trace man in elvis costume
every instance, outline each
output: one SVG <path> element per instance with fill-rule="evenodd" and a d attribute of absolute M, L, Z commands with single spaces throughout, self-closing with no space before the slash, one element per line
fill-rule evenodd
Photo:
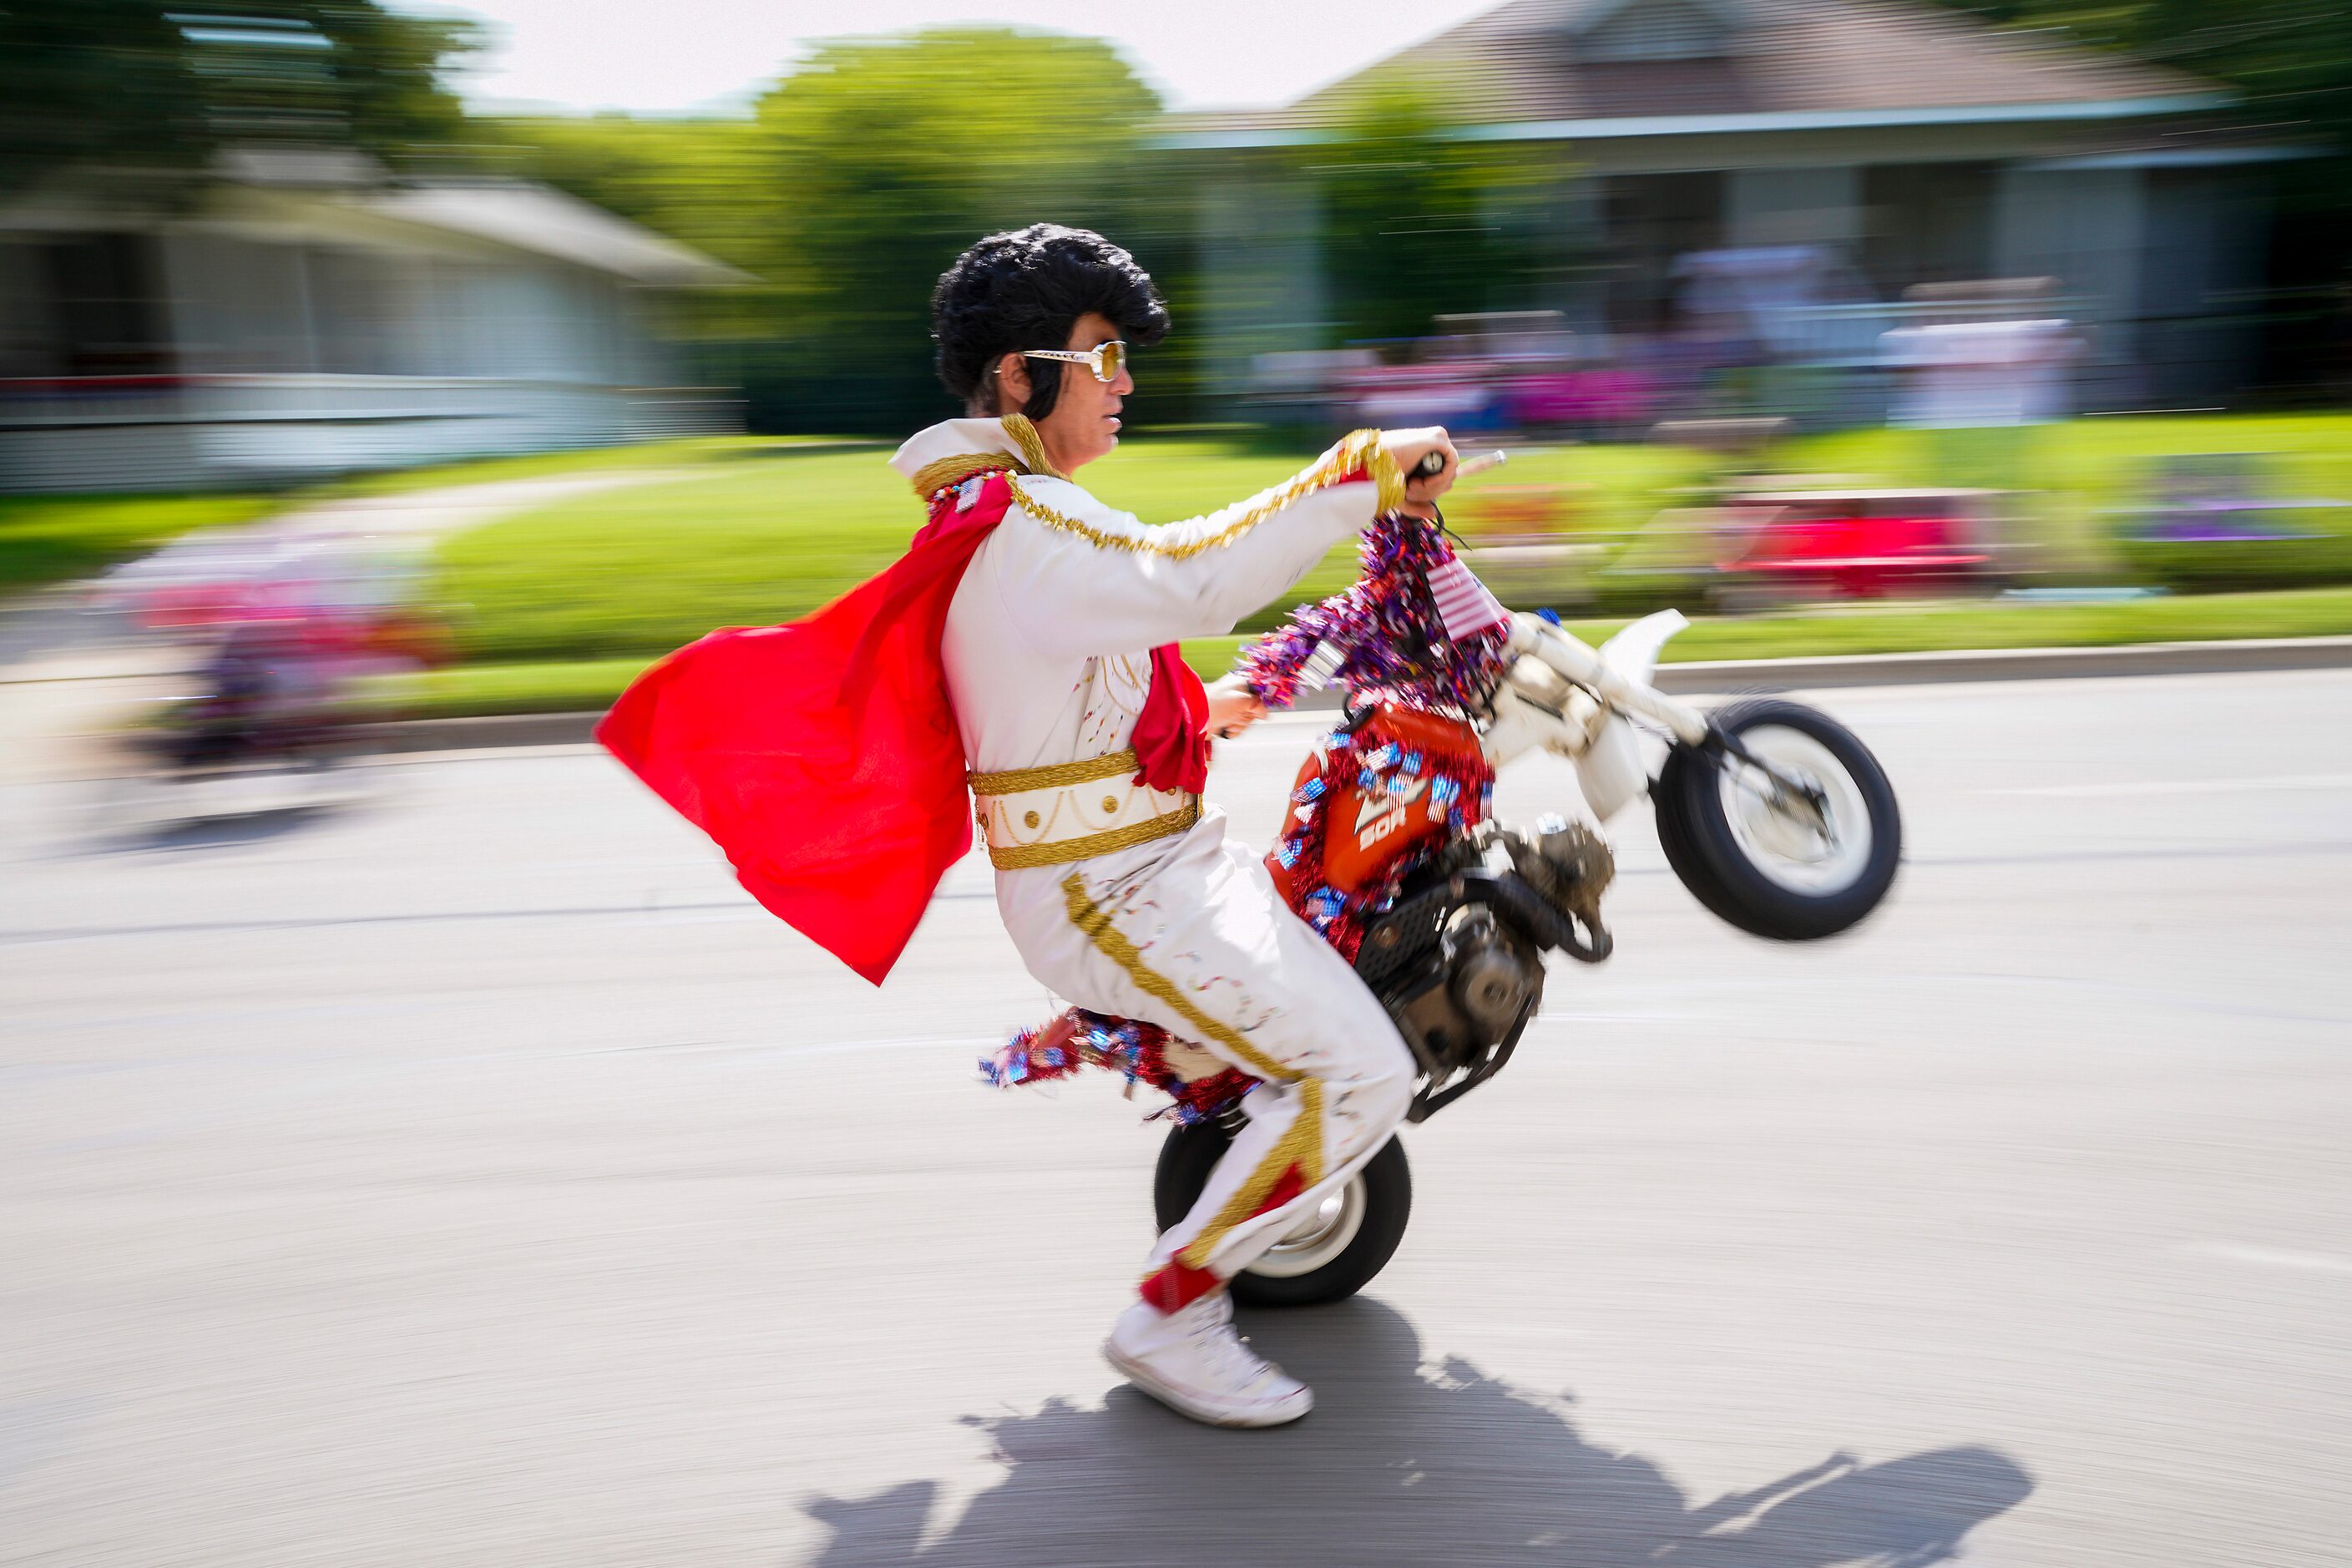
<path fill-rule="evenodd" d="M 1116 446 L 1130 347 L 1156 343 L 1169 321 L 1150 278 L 1125 251 L 1090 232 L 1040 225 L 981 240 L 941 278 L 932 301 L 939 373 L 967 414 L 916 434 L 891 460 L 928 507 L 929 521 L 896 566 L 811 617 L 788 626 L 716 632 L 649 670 L 608 715 L 598 734 L 642 779 L 713 835 L 760 901 L 878 984 L 905 946 L 938 879 L 968 848 L 974 822 L 987 841 L 1003 919 L 1030 973 L 1075 1006 L 1161 1026 L 1203 1075 L 1231 1065 L 1265 1081 L 1243 1100 L 1247 1118 L 1189 1215 L 1160 1238 L 1104 1352 L 1136 1385 L 1192 1417 L 1223 1426 L 1276 1426 L 1307 1413 L 1310 1391 L 1252 1352 L 1234 1331 L 1225 1283 L 1361 1168 L 1402 1121 L 1414 1080 L 1412 1058 L 1383 1008 L 1339 954 L 1285 906 L 1255 853 L 1226 838 L 1224 814 L 1202 801 L 1210 731 L 1233 732 L 1264 710 L 1243 690 L 1207 695 L 1176 652 L 1180 638 L 1219 634 L 1289 588 L 1334 545 L 1392 510 L 1423 515 L 1452 479 L 1455 456 L 1443 431 L 1356 432 L 1286 482 L 1208 515 L 1154 527 L 1102 504 L 1070 476 Z M 1409 485 L 1404 476 L 1434 451 L 1444 468 Z"/>

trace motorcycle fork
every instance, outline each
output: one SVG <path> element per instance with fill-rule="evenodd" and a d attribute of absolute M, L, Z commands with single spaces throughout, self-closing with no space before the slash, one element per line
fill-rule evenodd
<path fill-rule="evenodd" d="M 1706 743 L 1695 749 L 1713 766 L 1763 796 L 1773 808 L 1805 822 L 1819 831 L 1826 832 L 1826 794 L 1816 782 L 1790 773 L 1752 753 L 1738 737 L 1710 724 Z"/>

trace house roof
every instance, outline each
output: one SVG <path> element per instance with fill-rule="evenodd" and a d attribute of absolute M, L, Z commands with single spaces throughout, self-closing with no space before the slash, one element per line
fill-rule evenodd
<path fill-rule="evenodd" d="M 692 248 L 594 205 L 544 185 L 503 182 L 478 182 L 394 186 L 349 196 L 350 205 L 395 221 L 463 235 L 572 263 L 646 285 L 681 287 L 743 282 L 746 276 Z"/>
<path fill-rule="evenodd" d="M 549 186 L 518 181 L 477 179 L 396 184 L 371 160 L 336 149 L 235 149 L 220 161 L 208 205 L 194 210 L 176 203 L 177 180 L 153 172 L 107 167 L 62 169 L 0 205 L 0 232 L 153 229 L 190 218 L 264 222 L 283 231 L 348 235 L 355 226 L 372 226 L 378 238 L 415 245 L 436 234 L 546 257 L 650 287 L 696 287 L 747 282 L 749 276 L 666 236 Z"/>
<path fill-rule="evenodd" d="M 1173 116 L 1165 142 L 1173 146 L 1239 146 L 1318 141 L 1349 119 L 1366 96 L 1406 80 L 1442 98 L 1469 135 L 1561 137 L 2033 120 L 2100 120 L 2218 107 L 2224 100 L 2210 83 L 2179 73 L 1996 28 L 1925 0 L 1512 0 L 1276 110 Z M 1626 30 L 1648 23 L 1647 47 Z"/>

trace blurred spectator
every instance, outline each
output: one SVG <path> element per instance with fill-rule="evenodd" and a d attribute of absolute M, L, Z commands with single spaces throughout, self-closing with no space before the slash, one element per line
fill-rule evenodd
<path fill-rule="evenodd" d="M 1930 427 L 2019 425 L 2060 418 L 2072 411 L 2071 368 L 2083 353 L 2084 340 L 2073 322 L 2062 318 L 2024 314 L 2047 300 L 2052 279 L 1994 280 L 1947 289 L 1914 289 L 1909 297 L 1937 309 L 1937 316 L 1887 331 L 1881 341 L 1886 362 L 1903 377 L 1888 422 Z"/>

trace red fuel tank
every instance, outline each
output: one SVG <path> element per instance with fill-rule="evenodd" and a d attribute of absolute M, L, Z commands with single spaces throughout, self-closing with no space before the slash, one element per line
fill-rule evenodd
<path fill-rule="evenodd" d="M 1477 790 L 1461 791 L 1449 810 L 1446 793 L 1432 794 L 1440 773 L 1457 779 L 1466 771 L 1479 783 L 1490 777 L 1474 727 L 1464 721 L 1407 709 L 1382 707 L 1352 735 L 1338 768 L 1346 777 L 1328 776 L 1335 754 L 1320 747 L 1304 764 L 1294 785 L 1294 800 L 1311 781 L 1323 776 L 1328 789 L 1323 802 L 1324 840 L 1321 877 L 1296 878 L 1271 856 L 1267 863 L 1278 889 L 1296 910 L 1304 886 L 1318 881 L 1349 895 L 1380 880 L 1399 858 L 1417 851 L 1480 817 Z M 1400 765 L 1370 770 L 1360 764 L 1392 743 L 1400 755 L 1418 753 L 1423 763 L 1410 773 Z M 1368 786 L 1365 773 L 1375 773 Z"/>

